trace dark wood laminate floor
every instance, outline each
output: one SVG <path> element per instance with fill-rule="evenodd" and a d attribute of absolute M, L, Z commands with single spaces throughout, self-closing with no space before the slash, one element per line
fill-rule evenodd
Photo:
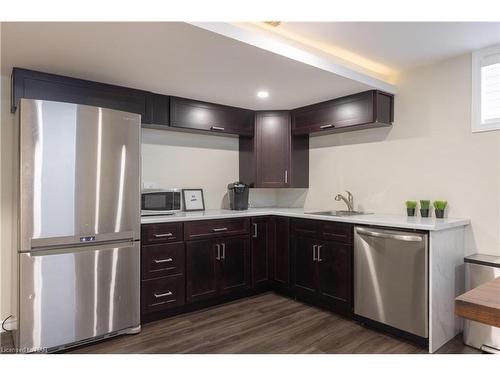
<path fill-rule="evenodd" d="M 67 353 L 235 353 L 406 353 L 427 353 L 424 349 L 405 341 L 367 328 L 355 322 L 329 312 L 271 293 L 267 293 L 215 307 L 146 324 L 142 328 L 142 332 L 136 335 L 123 336 L 72 350 Z M 463 345 L 459 336 L 441 348 L 440 353 L 479 353 L 479 351 Z"/>

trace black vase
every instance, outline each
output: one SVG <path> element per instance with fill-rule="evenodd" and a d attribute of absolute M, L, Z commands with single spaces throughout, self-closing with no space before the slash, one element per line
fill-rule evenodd
<path fill-rule="evenodd" d="M 415 208 L 407 208 L 407 215 L 410 216 L 415 216 Z"/>
<path fill-rule="evenodd" d="M 421 207 L 420 211 L 421 217 L 429 217 L 429 209 L 422 209 Z"/>
<path fill-rule="evenodd" d="M 444 218 L 444 210 L 441 210 L 435 209 L 435 217 L 438 218 Z"/>

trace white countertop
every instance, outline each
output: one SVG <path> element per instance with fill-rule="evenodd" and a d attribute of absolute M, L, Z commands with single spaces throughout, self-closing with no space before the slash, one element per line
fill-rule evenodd
<path fill-rule="evenodd" d="M 471 223 L 469 219 L 448 218 L 440 219 L 432 218 L 410 217 L 399 215 L 377 214 L 370 214 L 347 216 L 330 216 L 313 214 L 307 213 L 322 211 L 321 209 L 286 208 L 276 208 L 251 208 L 245 211 L 237 211 L 221 209 L 213 209 L 204 211 L 188 212 L 181 212 L 173 215 L 157 216 L 146 216 L 141 218 L 141 224 L 173 222 L 233 218 L 240 217 L 248 217 L 274 215 L 287 217 L 311 219 L 359 224 L 382 226 L 400 228 L 426 230 L 433 231 L 468 225 Z"/>

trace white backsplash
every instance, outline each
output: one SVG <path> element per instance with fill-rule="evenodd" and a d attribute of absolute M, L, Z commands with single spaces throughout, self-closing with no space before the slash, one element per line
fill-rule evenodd
<path fill-rule="evenodd" d="M 307 196 L 307 189 L 267 189 L 251 188 L 249 196 L 249 206 L 254 208 L 263 207 L 285 207 L 296 208 L 303 207 Z"/>

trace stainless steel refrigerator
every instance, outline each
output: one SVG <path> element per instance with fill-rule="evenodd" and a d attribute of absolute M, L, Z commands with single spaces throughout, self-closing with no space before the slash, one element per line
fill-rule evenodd
<path fill-rule="evenodd" d="M 122 333 L 136 333 L 140 328 L 140 115 L 95 107 L 57 102 L 23 99 L 20 106 L 19 133 L 20 156 L 19 201 L 18 292 L 18 328 L 14 336 L 16 347 L 22 352 L 46 350 L 52 351 Z"/>

